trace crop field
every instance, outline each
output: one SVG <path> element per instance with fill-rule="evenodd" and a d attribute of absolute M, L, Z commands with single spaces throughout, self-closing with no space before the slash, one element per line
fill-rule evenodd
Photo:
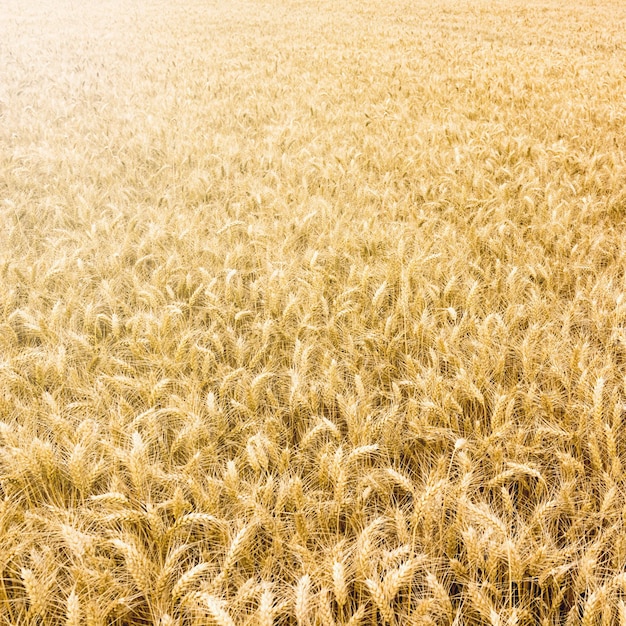
<path fill-rule="evenodd" d="M 626 3 L 589 0 L 307 0 L 0 0 L 0 626 L 626 626 Z"/>

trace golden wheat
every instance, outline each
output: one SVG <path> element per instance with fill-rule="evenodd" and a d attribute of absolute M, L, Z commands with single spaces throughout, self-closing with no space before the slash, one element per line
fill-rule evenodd
<path fill-rule="evenodd" d="M 624 493 L 626 389 L 626 193 L 625 8 L 615 0 L 582 0 L 571 7 L 555 0 L 314 1 L 214 0 L 92 3 L 78 11 L 71 0 L 42 3 L 8 1 L 0 12 L 0 583 L 1 624 L 273 625 L 436 624 L 546 626 L 626 623 Z"/>

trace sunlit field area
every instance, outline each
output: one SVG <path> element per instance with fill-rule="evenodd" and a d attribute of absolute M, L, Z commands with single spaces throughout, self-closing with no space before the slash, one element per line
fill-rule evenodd
<path fill-rule="evenodd" d="M 13 626 L 626 626 L 626 4 L 617 1 L 277 0 L 0 0 L 0 625 Z"/>

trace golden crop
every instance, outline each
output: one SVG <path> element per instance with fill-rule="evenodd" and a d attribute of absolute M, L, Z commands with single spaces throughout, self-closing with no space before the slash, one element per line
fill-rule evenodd
<path fill-rule="evenodd" d="M 458 0 L 227 0 L 104 0 L 95 2 L 7 0 L 0 9 L 0 624 L 38 626 L 358 626 L 592 626 L 626 625 L 626 89 L 626 5 L 616 0 Z"/>

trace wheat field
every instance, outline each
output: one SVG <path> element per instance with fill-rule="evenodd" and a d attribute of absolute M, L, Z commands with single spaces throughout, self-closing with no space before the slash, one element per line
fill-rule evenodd
<path fill-rule="evenodd" d="M 55 1 L 0 0 L 0 624 L 35 626 L 557 626 L 626 626 L 626 4 L 615 0 L 457 0 L 149 0 Z"/>

